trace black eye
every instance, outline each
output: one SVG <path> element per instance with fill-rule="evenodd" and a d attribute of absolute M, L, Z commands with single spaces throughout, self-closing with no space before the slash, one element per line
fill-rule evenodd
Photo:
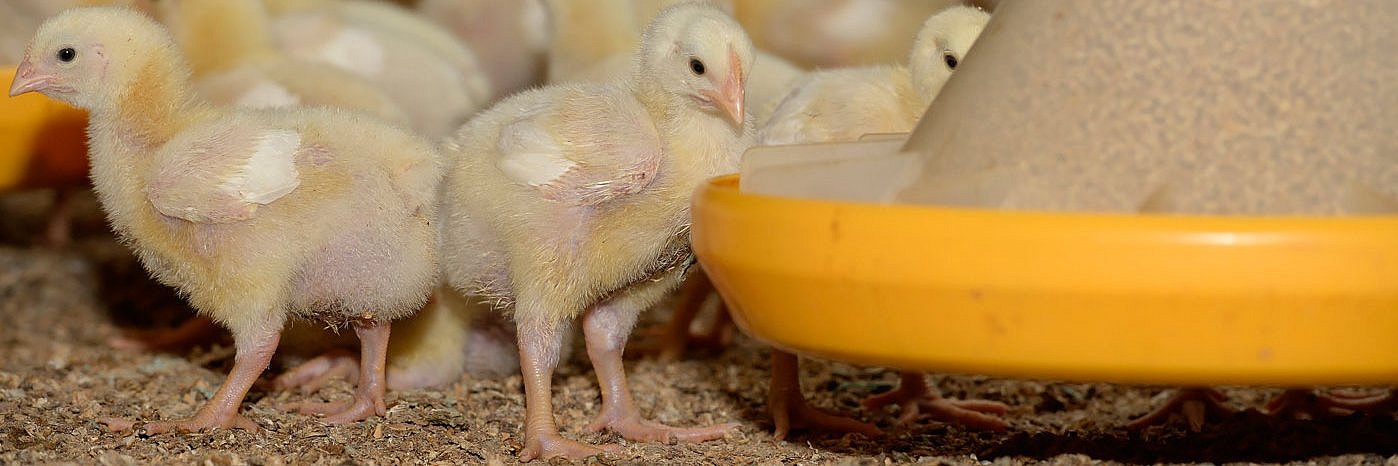
<path fill-rule="evenodd" d="M 76 50 L 70 47 L 66 47 L 59 50 L 57 54 L 58 59 L 63 62 L 70 62 L 74 60 L 76 56 Z"/>
<path fill-rule="evenodd" d="M 950 52 L 945 52 L 944 55 L 944 61 L 947 66 L 950 70 L 954 70 L 958 66 L 958 61 L 956 57 Z"/>
<path fill-rule="evenodd" d="M 689 63 L 691 70 L 697 75 L 703 75 L 706 70 L 705 66 L 699 59 L 692 58 Z"/>

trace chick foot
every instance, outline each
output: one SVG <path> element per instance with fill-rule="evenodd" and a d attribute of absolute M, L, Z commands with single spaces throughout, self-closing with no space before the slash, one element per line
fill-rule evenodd
<path fill-rule="evenodd" d="M 1376 395 L 1355 395 L 1342 392 L 1331 392 L 1331 400 L 1338 405 L 1346 409 L 1358 412 L 1363 412 L 1372 414 L 1398 411 L 1398 389 L 1393 389 L 1388 394 Z"/>
<path fill-rule="evenodd" d="M 799 378 L 799 360 L 794 354 L 772 349 L 772 372 L 768 397 L 768 408 L 775 424 L 774 437 L 783 441 L 793 429 L 811 429 L 827 431 L 858 433 L 870 437 L 880 436 L 881 432 L 875 426 L 849 418 L 826 413 L 810 406 L 801 392 Z"/>
<path fill-rule="evenodd" d="M 1218 390 L 1205 388 L 1181 388 L 1162 405 L 1151 412 L 1127 424 L 1126 428 L 1134 430 L 1167 422 L 1177 411 L 1183 415 L 1189 424 L 1191 431 L 1200 432 L 1208 417 L 1213 416 L 1218 417 L 1229 416 L 1237 411 L 1233 408 L 1228 406 L 1223 403 L 1228 397 Z"/>
<path fill-rule="evenodd" d="M 154 435 L 167 432 L 180 431 L 196 432 L 208 429 L 237 428 L 258 431 L 258 425 L 238 412 L 241 404 L 248 391 L 269 363 L 280 339 L 280 331 L 273 331 L 251 341 L 238 341 L 238 349 L 233 368 L 224 383 L 209 401 L 191 418 L 175 421 L 150 422 L 139 428 L 139 435 Z M 122 419 L 107 419 L 102 422 L 114 431 L 123 431 L 138 426 L 138 422 Z"/>
<path fill-rule="evenodd" d="M 632 349 L 642 354 L 653 355 L 659 360 L 668 362 L 681 360 L 688 349 L 695 348 L 705 351 L 721 351 L 731 344 L 734 326 L 724 303 L 720 299 L 713 321 L 705 332 L 697 334 L 691 332 L 691 327 L 710 296 L 714 294 L 715 290 L 707 275 L 701 270 L 696 273 L 690 274 L 682 285 L 675 309 L 668 324 L 657 329 L 646 330 L 647 338 L 638 345 L 632 345 Z"/>
<path fill-rule="evenodd" d="M 1008 423 L 996 416 L 1008 413 L 1008 406 L 1002 403 L 986 400 L 961 400 L 944 398 L 928 385 L 923 374 L 914 372 L 902 372 L 900 386 L 891 391 L 866 398 L 863 403 L 866 409 L 878 410 L 887 405 L 896 404 L 903 410 L 897 421 L 903 423 L 910 422 L 923 414 L 940 421 L 958 423 L 975 429 L 992 430 L 1002 430 L 1008 427 Z"/>
<path fill-rule="evenodd" d="M 359 359 L 351 352 L 344 349 L 334 349 L 309 360 L 283 373 L 273 381 L 274 388 L 281 390 L 297 389 L 301 394 L 308 395 L 314 393 L 328 385 L 331 381 L 342 379 L 353 383 L 357 381 L 359 374 Z"/>
<path fill-rule="evenodd" d="M 675 441 L 690 442 L 699 442 L 721 438 L 727 433 L 737 427 L 736 422 L 704 427 L 686 428 L 671 427 L 643 418 L 636 407 L 626 379 L 622 356 L 628 334 L 636 316 L 636 311 L 629 306 L 617 303 L 605 303 L 590 310 L 583 318 L 585 340 L 588 353 L 602 389 L 603 407 L 600 416 L 588 426 L 589 430 L 596 431 L 611 429 L 631 441 L 659 442 L 670 443 Z"/>
<path fill-rule="evenodd" d="M 529 462 L 535 459 L 550 459 L 560 457 L 573 461 L 580 461 L 590 457 L 606 453 L 616 453 L 622 448 L 618 445 L 591 445 L 567 439 L 556 433 L 550 434 L 542 434 L 528 436 L 525 447 L 519 456 L 520 462 Z"/>
<path fill-rule="evenodd" d="M 108 340 L 108 345 L 114 349 L 129 351 L 181 351 L 213 340 L 219 336 L 221 328 L 208 318 L 200 316 L 196 316 L 185 321 L 176 327 L 167 329 L 154 329 L 134 331 Z"/>
<path fill-rule="evenodd" d="M 336 402 L 322 403 L 305 403 L 295 406 L 300 413 L 326 415 L 324 419 L 329 424 L 345 424 L 366 419 L 375 415 L 383 416 L 387 412 L 385 398 L 385 368 L 388 344 L 391 327 L 387 322 L 354 326 L 361 343 L 360 378 L 353 399 Z"/>
<path fill-rule="evenodd" d="M 1345 416 L 1358 412 L 1372 413 L 1390 411 L 1398 408 L 1398 399 L 1394 399 L 1394 394 L 1370 396 L 1350 396 L 1340 393 L 1333 393 L 1329 396 L 1322 396 L 1309 389 L 1290 389 L 1267 402 L 1265 406 L 1269 415 L 1294 419 L 1320 419 L 1337 416 Z"/>

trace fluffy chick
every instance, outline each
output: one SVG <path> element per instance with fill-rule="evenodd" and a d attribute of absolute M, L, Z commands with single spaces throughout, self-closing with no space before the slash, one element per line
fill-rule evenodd
<path fill-rule="evenodd" d="M 835 68 L 899 63 L 906 58 L 906 38 L 915 34 L 923 18 L 952 5 L 966 3 L 962 0 L 765 0 L 735 2 L 735 15 L 750 32 L 757 46 L 777 53 L 806 68 Z"/>
<path fill-rule="evenodd" d="M 273 16 L 273 31 L 279 48 L 295 57 L 336 66 L 369 80 L 396 102 L 407 114 L 413 128 L 434 139 L 448 135 L 477 111 L 494 100 L 496 93 L 475 56 L 447 31 L 435 24 L 396 5 L 366 0 L 265 0 Z"/>
<path fill-rule="evenodd" d="M 542 0 L 423 0 L 417 4 L 416 11 L 446 28 L 474 53 L 488 77 L 495 95 L 508 95 L 541 82 L 544 75 L 549 36 L 548 15 Z"/>
<path fill-rule="evenodd" d="M 957 6 L 928 17 L 914 40 L 908 66 L 884 66 L 831 70 L 808 74 L 781 102 L 767 121 L 760 124 L 759 142 L 766 145 L 845 141 L 854 141 L 864 134 L 910 132 L 986 25 L 990 15 L 976 8 Z"/>
<path fill-rule="evenodd" d="M 602 413 L 588 428 L 614 430 L 626 438 L 641 441 L 700 441 L 723 436 L 733 425 L 686 429 L 668 427 L 642 418 L 627 388 L 621 354 L 637 315 L 678 285 L 688 256 L 689 196 L 705 178 L 735 170 L 738 159 L 753 138 L 743 109 L 744 83 L 752 63 L 752 46 L 741 28 L 724 13 L 702 5 L 684 4 L 662 11 L 645 31 L 630 77 L 607 83 L 556 85 L 516 94 L 475 118 L 442 146 L 450 159 L 443 191 L 443 269 L 450 284 L 464 292 L 497 297 L 514 312 L 526 393 L 526 440 L 521 459 L 562 456 L 578 458 L 602 452 L 600 448 L 561 438 L 552 415 L 551 376 L 558 362 L 561 341 L 572 321 L 581 316 L 587 350 L 602 387 Z"/>
<path fill-rule="evenodd" d="M 372 84 L 362 78 L 335 67 L 288 56 L 275 48 L 271 32 L 271 24 L 265 8 L 258 2 L 243 0 L 182 0 L 161 2 L 156 7 L 156 17 L 168 28 L 189 61 L 196 91 L 214 103 L 255 108 L 289 107 L 298 105 L 335 107 L 361 111 L 389 121 L 407 122 L 407 117 L 394 101 Z"/>
<path fill-rule="evenodd" d="M 46 21 L 31 42 L 9 94 L 39 92 L 90 111 L 91 179 L 111 225 L 157 279 L 182 291 L 196 309 L 232 330 L 237 352 L 232 373 L 211 400 L 191 419 L 147 424 L 146 433 L 231 427 L 255 429 L 258 425 L 238 413 L 239 405 L 277 347 L 287 317 L 304 316 L 331 325 L 351 324 L 362 342 L 365 377 L 351 402 L 310 408 L 331 414 L 329 422 L 344 423 L 383 413 L 383 363 L 391 320 L 408 315 L 424 303 L 436 278 L 433 194 L 440 175 L 437 153 L 428 141 L 371 117 L 325 108 L 253 111 L 214 107 L 195 95 L 189 80 L 189 68 L 164 28 L 144 15 L 121 8 L 78 8 Z M 116 419 L 107 422 L 114 429 L 126 429 L 135 423 Z"/>
<path fill-rule="evenodd" d="M 549 4 L 554 17 L 553 39 L 550 49 L 549 83 L 583 81 L 601 82 L 627 76 L 631 69 L 632 51 L 639 40 L 641 28 L 664 7 L 676 1 L 672 0 L 607 0 L 604 5 L 581 4 L 570 0 L 552 0 Z M 780 101 L 806 71 L 775 55 L 756 48 L 745 93 L 746 106 L 759 124 L 767 119 Z M 704 2 L 727 11 L 733 8 L 726 2 L 711 0 Z"/>

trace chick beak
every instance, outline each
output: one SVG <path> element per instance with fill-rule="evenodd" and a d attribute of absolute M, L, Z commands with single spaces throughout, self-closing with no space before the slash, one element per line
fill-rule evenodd
<path fill-rule="evenodd" d="M 737 127 L 742 127 L 746 118 L 744 105 L 745 83 L 741 62 L 736 52 L 730 51 L 729 57 L 730 61 L 729 72 L 722 85 L 717 95 L 708 95 L 713 101 Z"/>
<path fill-rule="evenodd" d="M 37 72 L 27 57 L 17 68 L 16 73 L 9 91 L 9 97 L 15 97 L 30 92 L 42 91 L 48 89 L 54 80 L 54 76 Z"/>

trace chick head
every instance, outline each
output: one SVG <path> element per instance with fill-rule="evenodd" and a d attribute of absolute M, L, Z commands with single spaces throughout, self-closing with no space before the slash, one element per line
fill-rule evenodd
<path fill-rule="evenodd" d="M 746 118 L 744 102 L 745 85 L 754 57 L 753 45 L 740 25 L 729 16 L 710 6 L 694 3 L 685 3 L 666 8 L 652 20 L 643 36 L 637 59 L 636 80 L 649 88 L 695 102 L 704 111 L 721 115 L 740 128 L 744 126 Z"/>
<path fill-rule="evenodd" d="M 170 38 L 163 28 L 147 16 L 130 9 L 110 7 L 72 8 L 44 22 L 30 42 L 10 89 L 10 96 L 31 92 L 38 92 L 81 108 L 91 109 L 100 107 L 114 99 L 133 85 L 147 65 L 165 60 L 169 66 L 179 67 L 181 58 L 173 52 Z M 165 83 L 152 82 L 141 85 L 160 85 Z"/>
<path fill-rule="evenodd" d="M 987 13 L 976 8 L 964 6 L 954 6 L 935 14 L 926 20 L 915 38 L 909 60 L 909 67 L 918 93 L 924 104 L 930 104 L 984 29 L 990 17 Z"/>

